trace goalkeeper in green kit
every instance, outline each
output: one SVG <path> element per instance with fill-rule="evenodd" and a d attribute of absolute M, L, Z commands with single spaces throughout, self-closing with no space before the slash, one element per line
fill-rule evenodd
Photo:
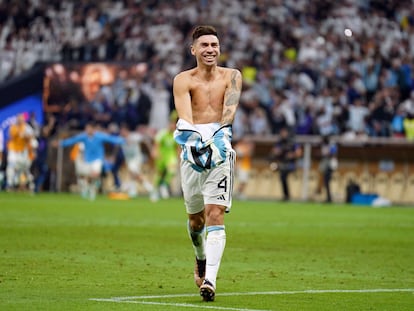
<path fill-rule="evenodd" d="M 165 199 L 171 196 L 171 183 L 177 172 L 178 166 L 178 148 L 173 135 L 176 126 L 177 114 L 174 110 L 170 115 L 169 127 L 165 129 L 161 129 L 155 136 L 155 145 L 153 149 L 153 154 L 155 174 L 154 186 L 154 190 L 151 196 L 151 201 L 157 201 L 160 197 Z"/>

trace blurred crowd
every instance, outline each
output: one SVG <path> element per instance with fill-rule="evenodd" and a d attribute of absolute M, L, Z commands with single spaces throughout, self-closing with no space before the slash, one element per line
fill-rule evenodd
<path fill-rule="evenodd" d="M 286 125 L 298 134 L 345 135 L 352 138 L 358 135 L 414 138 L 414 0 L 389 1 L 359 0 L 332 1 L 322 0 L 229 0 L 169 1 L 153 0 L 61 1 L 16 0 L 0 2 L 0 80 L 9 79 L 29 69 L 37 62 L 60 62 L 131 61 L 138 64 L 145 63 L 145 69 L 121 85 L 120 89 L 128 92 L 123 102 L 111 102 L 114 94 L 98 92 L 109 104 L 97 103 L 96 97 L 88 101 L 92 116 L 103 115 L 93 112 L 107 109 L 110 116 L 119 107 L 136 123 L 150 124 L 152 118 L 156 120 L 159 96 L 171 106 L 171 86 L 173 75 L 193 65 L 189 51 L 191 30 L 195 24 L 213 24 L 218 28 L 222 53 L 220 62 L 224 65 L 239 68 L 243 73 L 244 85 L 240 108 L 234 122 L 234 136 L 275 134 Z M 79 105 L 75 98 L 67 98 L 60 106 L 68 108 Z M 134 119 L 143 116 L 138 107 L 144 108 L 147 117 L 139 122 Z M 147 103 L 140 105 L 137 99 L 145 94 Z M 112 120 L 106 124 L 124 122 L 122 115 L 119 120 Z M 67 110 L 56 110 L 60 115 Z"/>

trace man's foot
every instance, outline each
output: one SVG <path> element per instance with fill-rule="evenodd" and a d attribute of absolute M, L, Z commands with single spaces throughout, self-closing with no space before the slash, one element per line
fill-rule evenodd
<path fill-rule="evenodd" d="M 156 190 L 154 190 L 150 192 L 149 197 L 151 202 L 157 202 L 159 200 L 159 196 Z"/>
<path fill-rule="evenodd" d="M 206 260 L 200 260 L 196 258 L 196 260 L 194 272 L 194 279 L 197 286 L 200 287 L 202 284 L 204 280 L 206 265 Z"/>
<path fill-rule="evenodd" d="M 208 302 L 210 301 L 214 301 L 215 297 L 215 289 L 212 283 L 205 279 L 200 287 L 200 296 L 204 299 L 202 300 Z"/>

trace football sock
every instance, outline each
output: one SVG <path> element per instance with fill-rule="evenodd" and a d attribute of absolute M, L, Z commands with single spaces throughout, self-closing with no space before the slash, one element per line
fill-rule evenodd
<path fill-rule="evenodd" d="M 154 190 L 152 184 L 149 182 L 145 180 L 143 182 L 143 186 L 148 193 L 150 193 Z"/>
<path fill-rule="evenodd" d="M 160 187 L 160 194 L 163 199 L 166 199 L 170 197 L 168 186 L 169 185 L 163 184 L 161 184 Z"/>
<path fill-rule="evenodd" d="M 205 228 L 199 231 L 193 231 L 190 226 L 189 221 L 187 223 L 187 228 L 189 236 L 191 239 L 195 253 L 196 257 L 201 260 L 205 259 L 206 257 L 205 250 L 205 246 L 206 232 Z"/>
<path fill-rule="evenodd" d="M 93 182 L 92 181 L 89 185 L 89 200 L 95 200 L 96 196 L 97 188 L 95 183 Z"/>
<path fill-rule="evenodd" d="M 137 183 L 134 181 L 130 181 L 128 184 L 128 196 L 132 198 L 136 197 L 137 195 Z"/>
<path fill-rule="evenodd" d="M 9 187 L 13 187 L 15 184 L 15 173 L 14 168 L 13 166 L 9 164 L 6 168 L 6 174 L 7 186 Z"/>
<path fill-rule="evenodd" d="M 206 253 L 206 273 L 205 278 L 211 282 L 215 288 L 216 286 L 216 281 L 219 268 L 221 260 L 224 250 L 226 242 L 226 234 L 224 225 L 217 225 L 213 226 L 207 226 Z"/>
<path fill-rule="evenodd" d="M 86 198 L 88 196 L 89 186 L 87 180 L 85 178 L 77 176 L 77 181 L 80 193 L 83 198 Z"/>

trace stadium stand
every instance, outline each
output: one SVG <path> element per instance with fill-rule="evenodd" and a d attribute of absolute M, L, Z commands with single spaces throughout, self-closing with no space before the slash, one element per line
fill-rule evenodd
<path fill-rule="evenodd" d="M 194 24 L 213 23 L 221 33 L 222 64 L 241 68 L 244 80 L 244 89 L 240 107 L 234 126 L 234 138 L 252 134 L 277 134 L 280 127 L 286 124 L 292 127 L 298 135 L 336 135 L 350 140 L 368 137 L 404 137 L 411 142 L 414 116 L 414 4 L 412 0 L 388 1 L 366 0 L 349 0 L 337 2 L 324 0 L 242 1 L 231 0 L 169 1 L 151 0 L 145 1 L 117 0 L 95 1 L 56 1 L 17 0 L 0 2 L 0 82 L 11 84 L 37 64 L 65 64 L 69 62 L 128 62 L 148 64 L 144 79 L 133 83 L 132 88 L 144 89 L 153 105 L 150 109 L 155 110 L 158 104 L 159 84 L 169 95 L 172 78 L 176 73 L 192 65 L 188 49 L 190 43 L 189 34 Z M 100 103 L 90 101 L 74 104 L 82 107 L 83 112 L 95 116 L 93 109 L 107 109 Z M 71 120 L 60 116 L 71 99 L 67 98 L 66 102 L 57 104 L 63 107 L 53 112 L 60 127 Z M 147 117 L 142 123 L 151 123 Z"/>

